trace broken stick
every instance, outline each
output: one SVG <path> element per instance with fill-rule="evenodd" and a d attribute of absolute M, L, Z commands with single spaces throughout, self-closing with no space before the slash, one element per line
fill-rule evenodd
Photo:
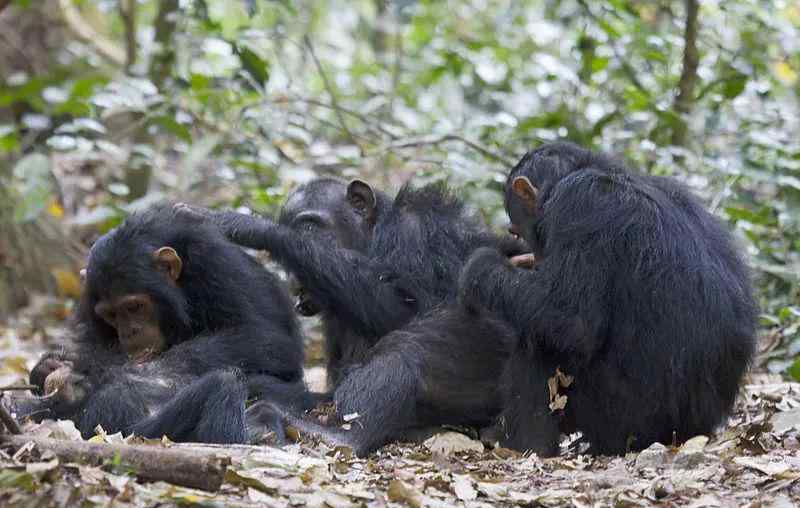
<path fill-rule="evenodd" d="M 1 400 L 0 403 L 0 420 L 5 427 L 10 433 L 15 434 L 21 434 L 21 429 L 18 423 L 14 418 L 3 405 Z"/>
<path fill-rule="evenodd" d="M 63 462 L 73 462 L 98 466 L 114 462 L 119 464 L 123 467 L 132 469 L 138 478 L 150 481 L 163 481 L 177 485 L 213 492 L 218 490 L 224 480 L 227 467 L 231 462 L 230 457 L 204 454 L 193 454 L 189 452 L 144 445 L 128 445 L 59 440 L 26 435 L 0 435 L 0 444 L 8 445 L 17 449 L 32 441 L 40 451 L 51 451 Z"/>

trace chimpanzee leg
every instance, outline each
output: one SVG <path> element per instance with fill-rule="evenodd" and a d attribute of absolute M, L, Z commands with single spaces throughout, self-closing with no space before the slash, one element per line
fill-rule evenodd
<path fill-rule="evenodd" d="M 287 421 L 301 431 L 320 435 L 323 439 L 352 447 L 356 454 L 363 455 L 394 439 L 406 439 L 414 437 L 420 429 L 441 424 L 486 425 L 503 408 L 498 380 L 507 361 L 512 335 L 510 328 L 498 321 L 460 308 L 434 313 L 386 336 L 374 346 L 366 363 L 349 370 L 335 391 L 334 400 L 338 417 L 349 420 L 350 430 L 322 426 L 291 415 L 286 416 Z"/>
<path fill-rule="evenodd" d="M 506 390 L 505 408 L 498 421 L 501 433 L 500 441 L 503 446 L 520 451 L 533 451 L 542 456 L 552 456 L 558 454 L 558 443 L 560 434 L 558 420 L 552 413 L 549 407 L 549 392 L 547 382 L 555 373 L 556 367 L 543 360 L 539 354 L 521 346 L 512 354 L 502 382 Z"/>
<path fill-rule="evenodd" d="M 392 439 L 403 437 L 406 430 L 414 426 L 416 419 L 416 404 L 422 372 L 419 365 L 414 363 L 414 358 L 399 350 L 377 354 L 367 364 L 351 369 L 334 392 L 334 399 L 338 416 L 348 422 L 350 428 L 327 426 L 305 419 L 296 412 L 263 402 L 252 406 L 249 411 L 254 411 L 258 406 L 264 420 L 271 420 L 276 414 L 287 424 L 294 427 L 304 434 L 314 434 L 332 444 L 351 447 L 356 455 L 363 456 Z"/>
<path fill-rule="evenodd" d="M 266 375 L 250 375 L 247 379 L 248 394 L 250 399 L 263 400 L 287 408 L 303 411 L 314 407 L 321 395 L 309 392 L 303 380 L 299 379 L 295 381 L 285 381 L 274 376 Z"/>
<path fill-rule="evenodd" d="M 241 373 L 235 370 L 221 370 L 209 373 L 180 391 L 154 414 L 131 427 L 130 431 L 138 435 L 155 438 L 165 435 L 176 441 L 191 441 L 211 443 L 247 443 L 244 412 L 247 395 L 247 387 Z"/>

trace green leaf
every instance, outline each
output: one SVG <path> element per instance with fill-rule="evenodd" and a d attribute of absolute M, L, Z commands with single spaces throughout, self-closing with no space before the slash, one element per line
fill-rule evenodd
<path fill-rule="evenodd" d="M 0 487 L 5 488 L 20 488 L 29 492 L 33 492 L 35 489 L 35 477 L 25 471 L 17 471 L 10 469 L 4 469 L 0 471 Z"/>
<path fill-rule="evenodd" d="M 248 25 L 250 18 L 244 5 L 240 0 L 205 0 L 208 7 L 208 15 L 210 20 L 220 26 L 223 36 L 228 39 L 234 39 L 240 29 Z"/>
<path fill-rule="evenodd" d="M 743 74 L 738 74 L 733 77 L 725 80 L 723 86 L 722 93 L 726 99 L 733 99 L 742 93 L 747 83 L 747 76 Z"/>
<path fill-rule="evenodd" d="M 249 48 L 241 44 L 238 44 L 234 46 L 243 68 L 253 79 L 263 87 L 269 81 L 269 63 Z"/>
<path fill-rule="evenodd" d="M 14 219 L 18 222 L 26 222 L 34 219 L 48 206 L 53 190 L 53 185 L 50 172 L 50 158 L 37 152 L 24 157 L 18 161 L 13 170 L 14 179 L 19 183 L 21 197 L 14 211 Z"/>
<path fill-rule="evenodd" d="M 16 128 L 12 125 L 0 125 L 0 153 L 16 151 L 19 147 L 19 137 Z"/>
<path fill-rule="evenodd" d="M 800 381 L 800 357 L 794 361 L 794 362 L 787 370 L 788 374 L 796 381 Z"/>

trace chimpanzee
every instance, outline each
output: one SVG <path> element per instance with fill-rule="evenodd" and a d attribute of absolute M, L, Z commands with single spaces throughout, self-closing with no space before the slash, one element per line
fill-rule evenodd
<path fill-rule="evenodd" d="M 305 407 L 306 390 L 302 378 L 303 349 L 301 332 L 288 295 L 276 277 L 238 247 L 228 242 L 215 227 L 203 225 L 175 213 L 172 207 L 161 205 L 129 217 L 122 225 L 98 240 L 90 250 L 85 289 L 75 316 L 76 347 L 70 352 L 45 355 L 31 372 L 30 381 L 46 394 L 38 408 L 48 410 L 51 416 L 74 419 L 83 436 L 91 436 L 98 423 L 108 432 L 120 431 L 150 437 L 166 435 L 174 440 L 230 443 L 247 441 L 260 416 L 245 422 L 245 399 L 268 394 L 270 400 Z"/>
<path fill-rule="evenodd" d="M 613 159 L 567 143 L 555 143 L 531 151 L 510 171 L 505 190 L 505 205 L 513 228 L 531 247 L 536 261 L 531 271 L 516 268 L 494 250 L 481 249 L 472 254 L 459 279 L 461 301 L 495 311 L 512 325 L 520 338 L 503 378 L 509 389 L 505 408 L 499 420 L 507 447 L 554 454 L 559 431 L 581 430 L 593 453 L 617 454 L 646 447 L 654 442 L 670 443 L 712 431 L 730 411 L 740 382 L 754 353 L 756 310 L 747 269 L 725 228 L 683 187 L 670 178 L 635 174 Z M 556 388 L 568 397 L 563 411 L 550 412 L 551 389 Z M 558 369 L 573 382 L 547 384 Z"/>
<path fill-rule="evenodd" d="M 442 424 L 489 425 L 500 409 L 498 380 L 514 338 L 509 327 L 482 310 L 456 305 L 458 273 L 471 252 L 482 245 L 506 256 L 523 253 L 528 248 L 511 237 L 497 238 L 466 213 L 463 203 L 440 183 L 417 188 L 403 187 L 394 200 L 359 179 L 348 183 L 324 177 L 300 187 L 289 196 L 277 222 L 231 212 L 212 212 L 183 205 L 184 213 L 215 222 L 229 239 L 244 246 L 266 250 L 298 279 L 303 291 L 299 306 L 306 314 L 321 310 L 326 339 L 329 384 L 338 417 L 358 414 L 349 431 L 319 427 L 282 408 L 276 409 L 293 425 L 352 447 L 357 454 L 367 453 L 391 440 L 411 436 L 418 428 Z"/>

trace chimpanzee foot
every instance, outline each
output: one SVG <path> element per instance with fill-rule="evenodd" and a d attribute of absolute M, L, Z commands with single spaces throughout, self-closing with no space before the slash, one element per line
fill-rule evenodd
<path fill-rule="evenodd" d="M 259 444 L 265 441 L 281 446 L 287 444 L 286 434 L 284 424 L 282 412 L 273 404 L 265 401 L 260 401 L 247 408 L 245 414 L 245 418 L 248 441 L 253 444 Z"/>

